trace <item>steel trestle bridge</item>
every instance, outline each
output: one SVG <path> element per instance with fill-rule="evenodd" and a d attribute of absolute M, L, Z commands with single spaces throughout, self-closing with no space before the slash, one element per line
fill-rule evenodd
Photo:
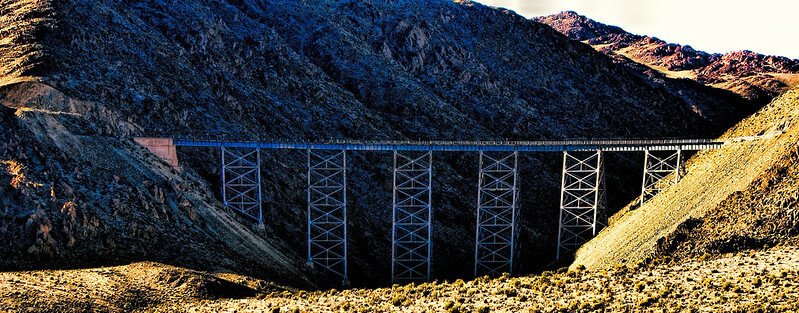
<path fill-rule="evenodd" d="M 281 149 L 308 150 L 340 150 L 363 151 L 427 151 L 440 152 L 444 151 L 461 152 L 495 151 L 538 152 L 583 151 L 594 151 L 598 150 L 613 152 L 621 151 L 692 150 L 699 150 L 712 149 L 720 147 L 729 141 L 698 139 L 642 140 L 585 140 L 563 141 L 365 141 L 343 140 L 316 143 L 306 142 L 276 141 L 245 141 L 218 139 L 209 140 L 173 137 L 174 146 L 199 147 Z"/>
<path fill-rule="evenodd" d="M 348 285 L 347 257 L 347 151 L 384 151 L 393 153 L 392 236 L 392 281 L 397 282 L 426 281 L 431 279 L 432 233 L 433 204 L 432 199 L 433 152 L 474 152 L 479 154 L 479 178 L 477 184 L 474 275 L 494 275 L 512 272 L 518 231 L 519 197 L 518 155 L 525 152 L 558 152 L 563 154 L 562 180 L 558 232 L 557 258 L 572 253 L 584 243 L 596 235 L 601 226 L 598 219 L 603 213 L 603 152 L 644 152 L 644 161 L 641 203 L 653 197 L 664 188 L 678 182 L 683 173 L 683 151 L 717 149 L 734 142 L 755 140 L 761 137 L 744 137 L 725 140 L 690 139 L 646 140 L 503 141 L 335 141 L 321 142 L 255 141 L 197 138 L 175 136 L 171 138 L 139 138 L 135 139 L 156 154 L 177 164 L 176 147 L 208 147 L 221 149 L 222 200 L 225 206 L 263 225 L 261 174 L 261 150 L 286 149 L 306 151 L 307 157 L 307 261 L 310 266 L 320 268 L 341 278 Z"/>

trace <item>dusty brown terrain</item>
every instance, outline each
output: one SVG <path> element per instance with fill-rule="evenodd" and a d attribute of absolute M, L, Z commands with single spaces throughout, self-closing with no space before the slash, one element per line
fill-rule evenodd
<path fill-rule="evenodd" d="M 236 275 L 199 272 L 152 263 L 141 263 L 116 267 L 61 271 L 10 272 L 0 274 L 0 307 L 12 311 L 56 311 L 227 312 L 525 312 L 585 312 L 594 311 L 627 312 L 650 311 L 659 312 L 698 311 L 751 312 L 775 312 L 799 309 L 799 249 L 794 244 L 763 250 L 723 255 L 716 258 L 703 257 L 677 264 L 619 266 L 609 270 L 580 270 L 551 272 L 523 277 L 480 278 L 473 281 L 437 282 L 388 288 L 309 292 L 283 288 L 255 279 Z"/>

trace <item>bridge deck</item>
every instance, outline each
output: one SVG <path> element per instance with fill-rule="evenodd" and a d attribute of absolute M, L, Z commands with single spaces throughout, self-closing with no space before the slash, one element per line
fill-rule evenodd
<path fill-rule="evenodd" d="M 192 147 L 259 148 L 263 149 L 332 150 L 381 151 L 451 151 L 455 152 L 488 151 L 552 152 L 573 151 L 633 151 L 656 150 L 698 150 L 717 149 L 734 140 L 694 139 L 644 140 L 582 140 L 560 141 L 358 141 L 354 140 L 319 142 L 265 141 L 250 141 L 215 139 L 203 139 L 181 138 L 175 137 L 174 142 L 175 146 Z"/>

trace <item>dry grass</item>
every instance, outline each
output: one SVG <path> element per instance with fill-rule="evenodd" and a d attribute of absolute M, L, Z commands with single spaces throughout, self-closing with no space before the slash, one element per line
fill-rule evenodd
<path fill-rule="evenodd" d="M 44 64 L 46 57 L 43 44 L 36 37 L 44 30 L 52 27 L 54 22 L 51 0 L 0 0 L 0 86 L 8 85 L 21 82 L 36 80 L 35 73 L 36 68 Z"/>
<path fill-rule="evenodd" d="M 210 274 L 153 263 L 140 263 L 124 266 L 94 269 L 0 273 L 0 307 L 13 311 L 52 311 L 241 312 L 502 312 L 677 311 L 688 309 L 702 309 L 714 311 L 796 310 L 799 299 L 799 248 L 791 245 L 767 250 L 730 255 L 714 260 L 698 259 L 678 265 L 618 266 L 613 269 L 596 271 L 581 269 L 571 271 L 545 272 L 540 275 L 521 277 L 480 278 L 472 281 L 439 282 L 393 286 L 389 288 L 313 291 L 284 289 L 256 279 L 230 274 Z"/>
<path fill-rule="evenodd" d="M 27 187 L 38 188 L 43 186 L 43 184 L 29 180 L 25 174 L 26 168 L 21 164 L 13 160 L 0 160 L 0 165 L 5 165 L 6 167 L 5 172 L 11 176 L 10 184 L 13 188 L 18 189 L 21 187 Z"/>
<path fill-rule="evenodd" d="M 625 57 L 637 63 L 644 65 L 665 75 L 669 78 L 676 79 L 688 79 L 695 80 L 697 77 L 696 73 L 692 70 L 678 70 L 680 71 L 671 70 L 664 66 L 653 64 L 653 62 L 642 59 L 637 53 L 642 53 L 642 51 L 649 51 L 657 49 L 658 44 L 654 43 L 642 46 L 634 46 L 621 49 L 614 52 Z"/>
<path fill-rule="evenodd" d="M 733 144 L 723 149 L 700 152 L 686 164 L 687 175 L 678 184 L 667 189 L 640 208 L 630 211 L 623 211 L 613 219 L 614 223 L 578 251 L 575 263 L 592 268 L 609 268 L 621 262 L 641 260 L 652 254 L 658 240 L 670 234 L 682 223 L 691 217 L 700 218 L 708 211 L 735 193 L 746 188 L 768 169 L 774 166 L 783 156 L 787 155 L 799 136 L 799 91 L 793 90 L 783 95 L 761 111 L 741 122 L 722 137 L 750 136 L 784 130 L 783 134 L 774 138 Z"/>
<path fill-rule="evenodd" d="M 799 74 L 779 73 L 768 73 L 768 75 L 770 75 L 776 78 L 787 85 L 791 88 L 798 86 L 799 86 Z"/>

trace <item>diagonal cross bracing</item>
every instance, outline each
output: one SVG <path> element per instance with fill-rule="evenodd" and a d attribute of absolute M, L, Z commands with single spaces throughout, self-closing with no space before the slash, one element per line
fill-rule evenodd
<path fill-rule="evenodd" d="M 516 234 L 516 219 L 518 207 L 517 203 L 518 199 L 517 174 L 518 152 L 486 152 L 480 151 L 480 169 L 478 187 L 477 225 L 476 230 L 475 253 L 475 276 L 483 275 L 496 276 L 505 273 L 511 273 L 513 266 L 514 246 Z"/>
<path fill-rule="evenodd" d="M 681 175 L 682 151 L 678 149 L 675 151 L 670 151 L 654 152 L 649 150 L 645 150 L 645 156 L 642 189 L 640 200 L 641 206 L 646 201 L 653 197 L 667 186 L 678 182 Z M 673 180 L 669 181 L 664 180 L 667 176 L 673 174 Z"/>
<path fill-rule="evenodd" d="M 343 278 L 345 286 L 348 282 L 347 261 L 347 234 L 346 161 L 346 150 L 307 150 L 308 182 L 308 193 L 307 197 L 308 205 L 308 263 L 313 266 L 319 266 Z"/>
<path fill-rule="evenodd" d="M 222 147 L 222 188 L 223 202 L 226 207 L 258 221 L 259 225 L 263 225 L 260 161 L 260 149 L 256 148 L 252 149 L 244 148 L 228 148 Z"/>
<path fill-rule="evenodd" d="M 432 179 L 432 152 L 406 152 L 394 151 L 393 207 L 392 212 L 393 219 L 392 230 L 392 281 L 399 283 L 429 280 L 431 275 L 432 229 L 431 183 Z"/>
<path fill-rule="evenodd" d="M 594 236 L 598 230 L 598 213 L 602 199 L 602 159 L 601 150 L 589 153 L 575 153 L 564 151 L 563 169 L 559 226 L 557 256 L 558 260 L 562 254 L 574 252 L 580 246 Z"/>

